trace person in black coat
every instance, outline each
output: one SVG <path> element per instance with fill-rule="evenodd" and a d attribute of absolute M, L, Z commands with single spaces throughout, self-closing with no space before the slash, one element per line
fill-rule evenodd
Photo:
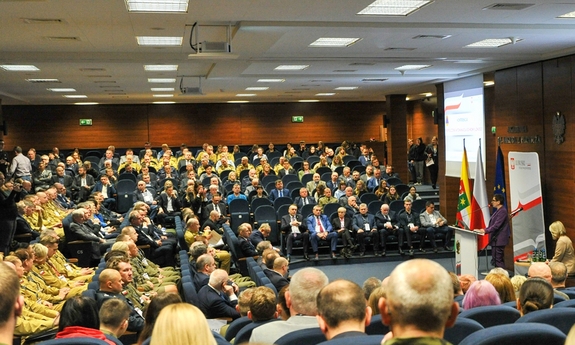
<path fill-rule="evenodd" d="M 198 291 L 198 308 L 203 312 L 207 319 L 220 318 L 224 318 L 228 317 L 234 320 L 242 316 L 240 314 L 235 308 L 238 302 L 237 296 L 235 295 L 233 287 L 228 284 L 228 274 L 223 270 L 217 268 L 210 276 L 209 283 Z"/>
<path fill-rule="evenodd" d="M 380 239 L 380 243 L 382 252 L 382 256 L 386 256 L 386 243 L 388 235 L 397 235 L 399 228 L 397 218 L 395 212 L 391 211 L 388 204 L 382 204 L 379 212 L 375 215 L 376 225 L 379 233 Z"/>
<path fill-rule="evenodd" d="M 303 220 L 303 216 L 297 213 L 298 207 L 294 203 L 288 207 L 288 214 L 283 216 L 281 220 L 281 225 L 280 229 L 283 235 L 287 236 L 286 243 L 287 243 L 286 248 L 288 262 L 291 258 L 293 243 L 294 240 L 302 239 L 303 243 L 304 259 L 309 260 L 308 254 L 309 240 L 309 233 L 307 227 L 307 223 Z"/>

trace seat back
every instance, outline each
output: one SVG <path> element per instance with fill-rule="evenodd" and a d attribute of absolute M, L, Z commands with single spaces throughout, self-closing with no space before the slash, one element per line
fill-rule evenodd
<path fill-rule="evenodd" d="M 313 175 L 311 172 L 310 174 L 306 174 L 302 175 L 301 182 L 304 186 L 309 182 L 313 180 Z"/>
<path fill-rule="evenodd" d="M 553 308 L 575 308 L 575 299 L 571 299 L 573 300 L 569 300 L 558 303 L 553 305 Z"/>
<path fill-rule="evenodd" d="M 271 230 L 270 234 L 268 238 L 272 244 L 279 244 L 279 231 L 277 221 L 276 211 L 274 207 L 267 205 L 263 205 L 259 207 L 254 211 L 254 227 L 256 223 L 259 226 L 264 223 L 269 223 Z"/>
<path fill-rule="evenodd" d="M 352 343 L 355 345 L 379 345 L 382 343 L 383 335 L 378 334 L 376 335 L 361 335 L 350 337 L 346 337 L 333 339 L 317 344 L 320 345 L 348 345 Z"/>
<path fill-rule="evenodd" d="M 575 323 L 575 309 L 571 308 L 554 308 L 550 309 L 544 309 L 536 311 L 531 312 L 519 318 L 515 323 L 534 323 L 532 322 L 547 324 L 556 327 L 566 335 L 568 334 L 572 327 Z"/>
<path fill-rule="evenodd" d="M 299 179 L 298 175 L 294 174 L 286 174 L 288 175 L 284 175 L 281 179 L 285 187 L 288 183 L 293 182 L 300 182 Z"/>
<path fill-rule="evenodd" d="M 339 203 L 331 203 L 324 205 L 323 212 L 323 213 L 329 217 L 334 213 L 337 213 L 338 208 L 341 207 Z"/>
<path fill-rule="evenodd" d="M 400 211 L 404 210 L 404 205 L 403 200 L 394 200 L 389 204 L 390 210 L 390 211 L 394 211 L 397 215 Z"/>
<path fill-rule="evenodd" d="M 312 328 L 304 329 L 291 332 L 281 337 L 275 341 L 274 345 L 291 345 L 295 344 L 302 345 L 315 345 L 321 342 L 326 341 L 325 335 L 321 331 L 319 327 L 314 327 Z"/>
<path fill-rule="evenodd" d="M 403 182 L 398 178 L 393 177 L 386 180 L 388 184 L 389 185 L 396 185 L 403 184 Z"/>
<path fill-rule="evenodd" d="M 120 173 L 118 177 L 118 181 L 125 180 L 131 180 L 135 182 L 137 181 L 137 179 L 135 175 L 131 173 Z"/>
<path fill-rule="evenodd" d="M 563 345 L 567 336 L 555 327 L 544 324 L 536 323 L 519 323 L 517 324 L 503 325 L 495 326 L 481 330 L 476 331 L 462 340 L 459 344 L 462 345 L 515 345 L 519 344 L 524 345 L 538 345 L 542 344 L 549 345 Z"/>
<path fill-rule="evenodd" d="M 54 339 L 43 341 L 37 344 L 48 345 L 110 345 L 106 341 L 94 338 L 84 337 L 75 337 L 71 338 L 66 338 Z"/>
<path fill-rule="evenodd" d="M 304 217 L 302 218 L 306 218 L 313 213 L 313 206 L 314 208 L 315 204 L 306 204 L 299 210 L 301 215 Z M 329 203 L 328 205 L 330 205 Z"/>
<path fill-rule="evenodd" d="M 230 225 L 232 229 L 236 229 L 241 224 L 250 221 L 250 210 L 248 201 L 243 199 L 234 199 L 229 203 L 228 207 L 231 218 Z"/>
<path fill-rule="evenodd" d="M 324 174 L 329 173 L 330 178 L 331 176 L 332 171 L 329 167 L 325 167 L 325 166 L 323 167 L 319 167 L 315 172 L 319 174 L 320 176 L 320 177 Z"/>
<path fill-rule="evenodd" d="M 378 200 L 373 200 L 375 201 L 371 201 L 368 205 L 368 213 L 375 215 L 379 212 L 383 203 L 382 201 Z"/>
<path fill-rule="evenodd" d="M 423 213 L 421 212 L 425 211 L 426 205 L 427 200 L 420 199 L 418 200 L 414 200 L 412 204 L 412 210 L 418 213 Z"/>
<path fill-rule="evenodd" d="M 288 205 L 292 204 L 293 201 L 292 201 L 291 197 L 283 196 L 285 197 L 280 197 L 274 200 L 273 205 L 274 209 L 277 210 L 283 205 Z"/>
<path fill-rule="evenodd" d="M 471 319 L 464 318 L 458 317 L 455 323 L 452 327 L 445 329 L 444 336 L 443 338 L 448 341 L 453 345 L 457 345 L 465 338 L 471 334 L 477 331 L 484 329 L 484 327 L 476 321 Z"/>
<path fill-rule="evenodd" d="M 369 205 L 370 202 L 379 200 L 378 199 L 378 197 L 373 193 L 364 193 L 364 194 L 360 196 L 360 199 L 361 203 L 365 203 L 365 204 Z"/>
<path fill-rule="evenodd" d="M 269 199 L 265 198 L 256 198 L 251 201 L 250 209 L 251 207 L 252 212 L 256 210 L 259 206 L 266 205 L 273 206 L 273 204 Z"/>
<path fill-rule="evenodd" d="M 518 320 L 521 315 L 518 310 L 507 306 L 497 305 L 495 306 L 486 306 L 478 307 L 467 310 L 465 310 L 459 314 L 459 317 L 463 317 L 475 320 L 481 324 L 485 328 L 506 324 L 511 324 Z"/>

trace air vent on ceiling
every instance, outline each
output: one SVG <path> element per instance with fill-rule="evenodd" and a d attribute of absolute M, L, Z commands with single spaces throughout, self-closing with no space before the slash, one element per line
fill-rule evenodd
<path fill-rule="evenodd" d="M 320 79 L 316 80 L 310 80 L 310 82 L 315 83 L 325 83 L 332 82 L 332 80 L 323 80 Z"/>
<path fill-rule="evenodd" d="M 341 73 L 350 73 L 358 71 L 356 70 L 335 70 L 332 72 Z"/>
<path fill-rule="evenodd" d="M 415 48 L 407 48 L 395 47 L 392 47 L 384 49 L 386 51 L 412 51 L 417 49 Z"/>
<path fill-rule="evenodd" d="M 126 95 L 126 93 L 108 93 L 108 95 Z"/>
<path fill-rule="evenodd" d="M 76 41 L 80 41 L 82 40 L 78 37 L 68 36 L 48 36 L 46 37 L 43 38 L 50 41 L 69 42 Z"/>
<path fill-rule="evenodd" d="M 41 84 L 42 83 L 60 83 L 62 82 L 58 80 L 38 79 L 26 79 L 26 81 L 33 83 L 37 83 Z"/>
<path fill-rule="evenodd" d="M 87 75 L 87 77 L 92 78 L 111 78 L 111 75 Z"/>
<path fill-rule="evenodd" d="M 111 89 L 109 90 L 104 90 L 104 92 L 115 93 L 124 93 L 124 90 L 118 89 Z"/>
<path fill-rule="evenodd" d="M 116 83 L 116 81 L 94 81 L 94 83 Z"/>
<path fill-rule="evenodd" d="M 310 90 L 309 88 L 294 88 L 291 90 L 305 91 Z"/>
<path fill-rule="evenodd" d="M 418 35 L 412 38 L 415 39 L 445 39 L 451 37 L 451 35 L 428 35 L 422 34 L 424 35 Z"/>
<path fill-rule="evenodd" d="M 103 88 L 121 88 L 121 86 L 115 85 L 101 85 L 98 87 Z M 105 82 L 108 83 L 110 82 Z"/>
<path fill-rule="evenodd" d="M 389 79 L 383 78 L 380 79 L 376 78 L 366 78 L 361 80 L 363 82 L 383 82 L 387 80 Z"/>
<path fill-rule="evenodd" d="M 509 3 L 498 3 L 482 8 L 485 10 L 512 10 L 516 11 L 525 9 L 534 6 L 534 4 L 529 4 Z"/>
<path fill-rule="evenodd" d="M 20 19 L 25 23 L 28 24 L 62 24 L 66 23 L 63 19 L 59 19 L 41 18 L 24 18 Z M 1 3 L 2 0 L 0 0 Z"/>
<path fill-rule="evenodd" d="M 103 68 L 80 68 L 80 71 L 85 72 L 92 72 L 101 71 L 105 71 L 105 69 Z"/>
<path fill-rule="evenodd" d="M 284 93 L 289 94 L 299 94 L 302 92 L 296 91 L 287 91 Z"/>
<path fill-rule="evenodd" d="M 376 64 L 372 63 L 351 63 L 348 65 L 353 66 L 373 66 Z"/>

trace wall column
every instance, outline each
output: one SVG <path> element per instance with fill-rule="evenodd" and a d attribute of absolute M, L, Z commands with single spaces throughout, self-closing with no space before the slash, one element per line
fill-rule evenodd
<path fill-rule="evenodd" d="M 398 173 L 401 179 L 404 183 L 408 183 L 410 179 L 406 161 L 407 161 L 407 109 L 406 94 L 401 94 L 399 95 L 386 95 L 386 115 L 389 120 L 389 123 L 387 127 L 387 142 L 388 164 L 393 165 L 395 173 Z"/>

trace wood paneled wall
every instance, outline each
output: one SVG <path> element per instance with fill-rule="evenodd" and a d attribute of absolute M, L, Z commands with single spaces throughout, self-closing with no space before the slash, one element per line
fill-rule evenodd
<path fill-rule="evenodd" d="M 165 143 L 175 147 L 183 142 L 190 146 L 201 146 L 204 142 L 242 145 L 294 142 L 305 140 L 313 143 L 321 140 L 325 142 L 340 142 L 344 140 L 362 142 L 379 137 L 385 111 L 385 102 L 360 102 L 326 103 L 316 103 L 209 104 L 149 105 L 50 106 L 3 106 L 3 116 L 8 124 L 9 132 L 5 139 L 7 149 L 19 144 L 24 149 L 34 147 L 38 150 L 47 150 L 55 146 L 64 149 L 79 147 L 83 149 L 92 148 L 104 148 L 111 144 L 117 147 L 141 148 L 144 142 L 149 141 L 155 146 Z M 79 119 L 88 118 L 93 120 L 93 126 L 79 126 Z M 304 116 L 304 123 L 292 123 L 290 118 L 295 115 Z"/>

